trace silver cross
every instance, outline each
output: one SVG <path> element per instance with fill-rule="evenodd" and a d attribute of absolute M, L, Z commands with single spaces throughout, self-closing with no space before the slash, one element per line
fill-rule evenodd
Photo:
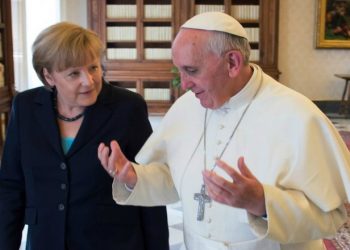
<path fill-rule="evenodd" d="M 202 184 L 200 193 L 195 193 L 194 196 L 194 200 L 198 201 L 198 205 L 197 218 L 198 221 L 202 221 L 204 218 L 205 207 L 205 203 L 211 203 L 211 199 L 206 193 L 205 189 L 205 185 L 203 184 Z"/>

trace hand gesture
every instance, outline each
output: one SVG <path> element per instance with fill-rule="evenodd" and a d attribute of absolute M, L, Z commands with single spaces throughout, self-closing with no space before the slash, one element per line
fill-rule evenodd
<path fill-rule="evenodd" d="M 231 177 L 232 181 L 229 181 L 218 175 L 215 172 L 207 170 L 203 171 L 204 180 L 208 194 L 215 201 L 234 207 L 246 209 L 250 213 L 257 216 L 261 216 L 266 214 L 265 200 L 263 186 L 250 171 L 246 165 L 242 156 L 238 160 L 238 166 L 240 173 L 221 160 L 217 160 L 216 164 L 222 169 Z"/>
<path fill-rule="evenodd" d="M 103 143 L 100 144 L 98 148 L 98 157 L 104 169 L 108 172 L 110 176 L 114 178 L 118 181 L 126 184 L 129 188 L 133 188 L 135 186 L 137 179 L 136 173 L 132 165 L 125 156 L 122 152 L 118 143 L 114 139 L 110 144 L 110 148 Z"/>

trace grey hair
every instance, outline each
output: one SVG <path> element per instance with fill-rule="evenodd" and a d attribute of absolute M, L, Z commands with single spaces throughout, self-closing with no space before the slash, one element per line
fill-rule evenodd
<path fill-rule="evenodd" d="M 251 50 L 249 42 L 246 38 L 241 37 L 226 33 L 222 32 L 213 31 L 211 36 L 209 36 L 207 47 L 208 51 L 211 51 L 215 53 L 220 56 L 223 56 L 227 51 L 232 50 L 237 50 L 241 52 L 243 57 L 244 63 L 246 65 L 249 63 L 250 51 Z"/>

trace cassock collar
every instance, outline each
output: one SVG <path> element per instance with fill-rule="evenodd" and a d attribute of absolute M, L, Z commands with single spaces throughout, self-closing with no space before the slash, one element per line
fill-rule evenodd
<path fill-rule="evenodd" d="M 249 103 L 262 83 L 262 71 L 260 67 L 258 65 L 254 64 L 250 64 L 251 68 L 253 69 L 253 73 L 250 79 L 243 89 L 235 95 L 233 96 L 219 108 L 214 111 L 216 111 L 223 114 L 227 114 L 231 109 L 236 109 L 240 107 L 245 106 Z"/>

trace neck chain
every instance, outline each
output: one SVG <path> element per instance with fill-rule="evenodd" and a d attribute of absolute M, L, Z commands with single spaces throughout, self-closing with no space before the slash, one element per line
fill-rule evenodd
<path fill-rule="evenodd" d="M 81 113 L 76 116 L 72 117 L 66 117 L 62 115 L 59 112 L 58 114 L 58 110 L 56 110 L 56 115 L 58 119 L 64 121 L 69 122 L 73 122 L 79 119 L 84 116 L 84 112 Z"/>
<path fill-rule="evenodd" d="M 57 106 L 57 92 L 55 92 L 54 95 L 53 100 L 53 104 L 56 116 L 58 119 L 66 122 L 73 122 L 80 119 L 80 118 L 84 116 L 84 111 L 81 113 L 73 117 L 67 117 L 59 113 Z"/>
<path fill-rule="evenodd" d="M 217 159 L 221 159 L 223 155 L 231 141 L 235 134 L 248 109 L 255 97 L 255 95 L 248 104 L 243 111 L 243 112 L 237 123 L 229 137 L 223 149 Z M 206 157 L 207 150 L 206 144 L 207 145 L 206 139 L 207 137 L 207 117 L 208 109 L 206 109 L 205 114 L 204 124 L 203 133 L 203 137 L 204 157 L 204 168 L 206 171 L 207 167 L 207 155 Z M 210 170 L 211 171 L 213 171 L 215 169 L 216 165 L 215 161 L 213 165 Z"/>
<path fill-rule="evenodd" d="M 198 201 L 197 220 L 201 222 L 204 218 L 205 208 L 205 204 L 207 203 L 211 203 L 211 198 L 207 195 L 206 190 L 204 183 L 201 185 L 201 189 L 199 193 L 195 193 L 194 196 L 194 200 Z M 260 84 L 253 96 L 243 111 L 243 112 L 228 139 L 223 149 L 217 159 L 221 159 L 223 155 L 235 134 L 241 122 L 245 116 L 246 113 L 256 96 L 259 91 L 262 84 L 260 81 Z M 205 113 L 203 135 L 204 158 L 204 169 L 207 169 L 206 141 L 207 129 L 207 117 L 208 109 L 206 109 Z M 212 171 L 216 168 L 216 164 L 214 161 L 214 165 L 211 167 L 210 171 Z"/>

